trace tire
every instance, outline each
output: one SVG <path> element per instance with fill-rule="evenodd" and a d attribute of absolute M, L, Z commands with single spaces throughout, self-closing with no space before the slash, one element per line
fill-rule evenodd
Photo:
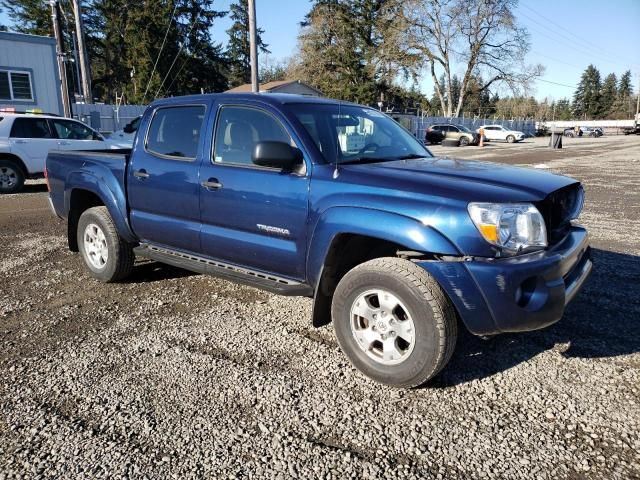
<path fill-rule="evenodd" d="M 513 135 L 509 135 L 506 137 L 506 141 L 509 143 L 514 143 L 515 141 L 515 137 Z"/>
<path fill-rule="evenodd" d="M 135 258 L 133 250 L 133 245 L 127 242 L 120 236 L 112 219 L 106 207 L 102 206 L 88 209 L 82 213 L 78 221 L 77 238 L 78 246 L 86 266 L 93 277 L 105 283 L 115 282 L 126 278 L 132 271 Z"/>
<path fill-rule="evenodd" d="M 459 146 L 468 146 L 470 142 L 468 138 L 465 136 L 461 136 L 459 142 Z"/>
<path fill-rule="evenodd" d="M 13 161 L 9 160 L 0 160 L 0 194 L 11 194 L 20 192 L 23 188 L 25 180 L 25 175 L 21 167 Z"/>
<path fill-rule="evenodd" d="M 408 388 L 420 385 L 437 375 L 450 359 L 455 347 L 457 336 L 457 318 L 450 300 L 428 272 L 408 260 L 388 257 L 372 260 L 355 267 L 342 278 L 337 287 L 332 302 L 332 317 L 335 331 L 341 348 L 356 368 L 371 379 L 390 386 Z"/>

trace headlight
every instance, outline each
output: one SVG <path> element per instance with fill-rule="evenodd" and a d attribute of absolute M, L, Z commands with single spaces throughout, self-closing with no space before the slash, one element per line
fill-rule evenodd
<path fill-rule="evenodd" d="M 536 207 L 529 203 L 514 204 L 471 203 L 468 206 L 469 215 L 483 237 L 488 242 L 499 247 L 507 254 L 516 254 L 522 252 L 540 249 L 547 246 L 547 234 L 544 219 Z"/>

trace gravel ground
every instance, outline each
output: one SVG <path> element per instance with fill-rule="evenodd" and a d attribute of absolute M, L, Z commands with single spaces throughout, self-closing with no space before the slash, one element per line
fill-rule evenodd
<path fill-rule="evenodd" d="M 433 147 L 434 153 L 528 165 L 572 175 L 586 184 L 588 202 L 582 219 L 592 233 L 596 266 L 593 276 L 559 323 L 542 331 L 482 340 L 463 333 L 451 364 L 426 387 L 414 390 L 396 390 L 377 385 L 354 370 L 340 351 L 331 327 L 311 328 L 309 299 L 286 298 L 149 262 L 140 262 L 129 282 L 105 286 L 87 277 L 79 257 L 65 250 L 65 226 L 49 214 L 43 184 L 31 184 L 25 194 L 0 197 L 0 480 L 19 478 L 509 478 L 623 479 L 640 477 L 640 137 L 607 137 L 567 141 L 563 151 L 548 151 L 540 139 L 516 145 L 492 144 L 484 149 Z"/>

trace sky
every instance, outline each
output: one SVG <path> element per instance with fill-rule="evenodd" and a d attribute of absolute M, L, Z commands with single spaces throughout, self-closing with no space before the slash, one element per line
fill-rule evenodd
<path fill-rule="evenodd" d="M 578 2 L 551 0 L 521 0 L 515 13 L 520 24 L 529 30 L 531 49 L 526 57 L 527 63 L 544 65 L 546 69 L 545 75 L 535 82 L 532 94 L 539 100 L 549 97 L 554 99 L 571 98 L 585 68 L 591 63 L 597 67 L 603 77 L 612 72 L 618 76 L 631 69 L 634 91 L 638 91 L 638 84 L 640 77 L 640 0 L 582 0 Z M 256 0 L 258 26 L 264 30 L 263 39 L 271 52 L 268 60 L 277 61 L 293 55 L 296 50 L 299 25 L 312 3 L 308 0 Z M 217 21 L 212 32 L 215 41 L 225 44 L 227 37 L 226 31 L 232 23 L 228 17 Z M 417 87 L 424 93 L 431 97 L 433 87 L 427 74 L 423 76 Z M 214 0 L 214 6 L 220 10 L 227 10 L 232 0 Z M 6 16 L 0 13 L 0 24 L 10 24 Z"/>

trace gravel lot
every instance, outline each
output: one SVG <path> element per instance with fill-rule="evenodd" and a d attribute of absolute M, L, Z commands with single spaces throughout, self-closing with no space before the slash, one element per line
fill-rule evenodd
<path fill-rule="evenodd" d="M 562 151 L 549 151 L 541 139 L 515 145 L 491 144 L 484 149 L 432 147 L 433 153 L 535 166 L 576 177 L 586 184 L 588 202 L 581 220 L 590 228 L 596 264 L 594 274 L 561 322 L 543 331 L 482 340 L 463 333 L 453 359 L 443 373 L 423 389 L 393 390 L 373 383 L 354 370 L 339 350 L 331 326 L 316 330 L 310 326 L 311 300 L 282 297 L 149 262 L 141 262 L 129 282 L 103 286 L 86 275 L 79 256 L 66 251 L 65 226 L 49 213 L 43 184 L 31 184 L 26 193 L 0 198 L 0 480 L 12 478 L 588 478 L 640 479 L 640 137 L 605 137 L 598 139 L 568 139 Z"/>

